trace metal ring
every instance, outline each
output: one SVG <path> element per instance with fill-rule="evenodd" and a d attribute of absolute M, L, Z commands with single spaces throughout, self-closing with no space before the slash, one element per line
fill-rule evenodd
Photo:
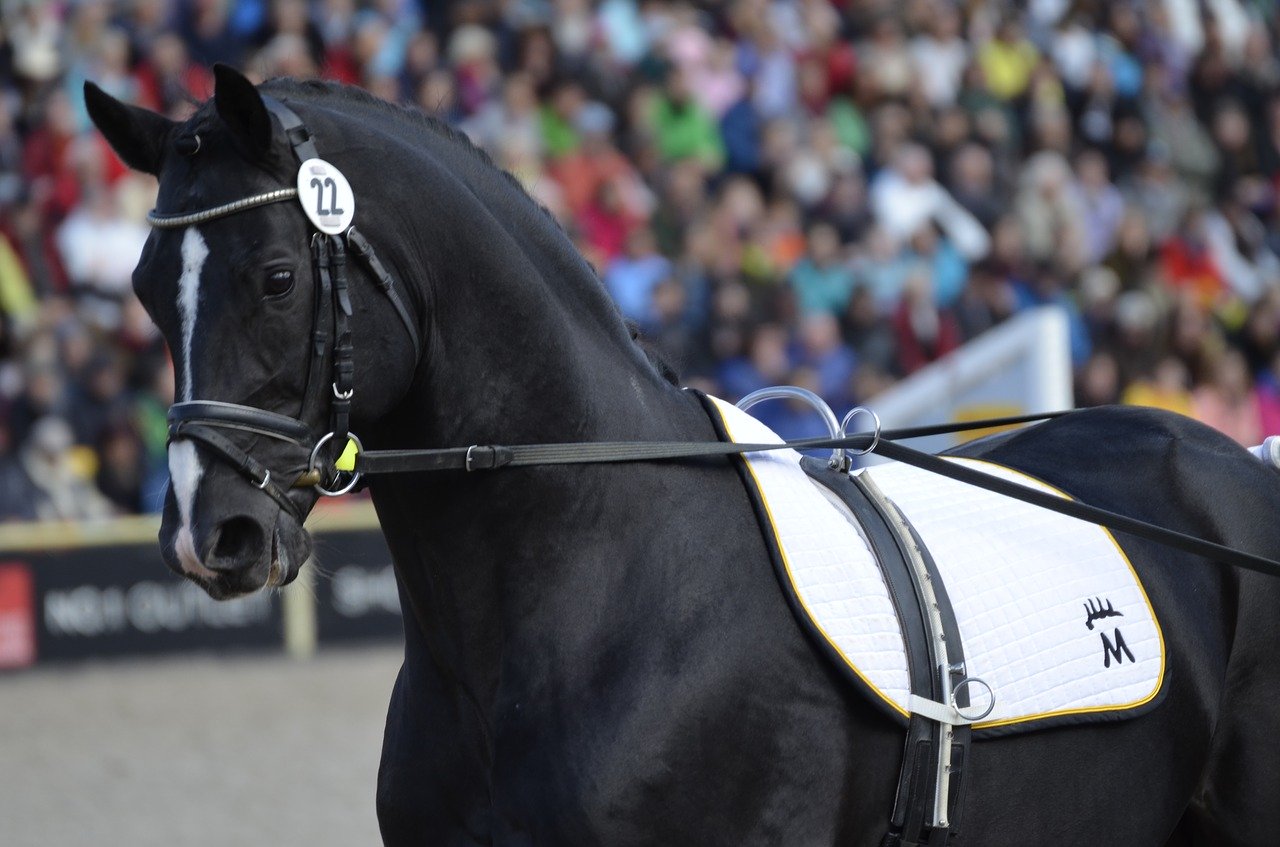
<path fill-rule="evenodd" d="M 852 454 L 861 456 L 873 452 L 878 445 L 882 426 L 880 418 L 873 410 L 862 406 L 854 408 L 847 413 L 840 426 L 839 435 L 846 438 L 849 425 L 858 414 L 866 414 L 871 417 L 874 425 L 871 444 L 863 449 L 848 448 Z"/>
<path fill-rule="evenodd" d="M 472 472 L 472 465 L 473 451 L 479 446 L 474 444 L 468 447 L 465 456 L 465 462 L 464 467 L 467 472 Z"/>
<path fill-rule="evenodd" d="M 271 477 L 271 473 L 269 469 L 264 470 L 264 476 L 261 482 L 255 483 L 256 487 L 260 490 L 265 490 L 270 483 Z"/>
<path fill-rule="evenodd" d="M 354 388 L 349 388 L 344 392 L 340 392 L 335 382 L 331 384 L 334 397 L 339 400 L 350 400 L 353 396 L 354 392 Z"/>
<path fill-rule="evenodd" d="M 360 472 L 349 472 L 352 476 L 345 486 L 338 489 L 326 489 L 322 483 L 317 483 L 312 486 L 320 495 L 331 497 L 340 496 L 351 492 L 362 476 Z M 322 436 L 316 443 L 311 452 L 306 472 L 318 472 L 317 461 L 319 450 L 334 437 L 334 432 L 329 432 Z M 363 445 L 359 437 L 352 433 L 348 433 L 347 437 L 355 442 L 358 453 L 363 451 Z M 336 471 L 335 481 L 348 471 Z"/>
<path fill-rule="evenodd" d="M 966 676 L 957 682 L 952 691 L 951 704 L 957 713 L 966 720 L 975 723 L 987 717 L 994 709 L 996 699 L 993 690 L 990 685 L 980 678 Z M 975 716 L 964 713 L 956 704 L 956 696 L 961 687 L 976 683 L 986 689 L 990 699 L 987 708 L 979 714 Z"/>

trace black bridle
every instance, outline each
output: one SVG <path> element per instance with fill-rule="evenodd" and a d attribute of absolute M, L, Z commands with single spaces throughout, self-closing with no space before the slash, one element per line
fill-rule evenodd
<path fill-rule="evenodd" d="M 828 448 L 875 454 L 1060 513 L 1223 563 L 1280 577 L 1280 563 L 1131 517 L 1021 485 L 895 442 L 903 439 L 1024 423 L 1062 416 L 1064 411 L 947 425 L 868 433 L 760 444 L 713 442 L 589 442 L 521 445 L 473 445 L 459 448 L 366 451 L 349 429 L 354 377 L 350 320 L 353 313 L 346 271 L 348 251 L 360 259 L 396 312 L 409 335 L 418 360 L 422 346 L 415 323 L 391 276 L 366 238 L 352 226 L 339 235 L 313 232 L 311 245 L 316 291 L 308 379 L 298 419 L 235 403 L 199 400 L 174 403 L 168 414 L 170 442 L 191 439 L 220 457 L 302 523 L 306 516 L 285 490 L 311 487 L 322 495 L 336 496 L 350 492 L 364 475 L 451 470 L 475 471 L 538 466 L 676 460 L 790 449 Z M 182 228 L 299 196 L 295 188 L 281 188 L 193 213 L 147 215 L 149 223 L 156 228 Z M 266 437 L 287 444 L 300 459 L 295 466 L 275 473 L 233 442 L 223 431 Z M 318 156 L 314 138 L 296 113 L 278 99 L 263 95 L 263 102 L 280 122 L 299 164 Z M 349 438 L 357 451 L 349 470 L 319 456 L 327 443 L 345 452 Z M 329 431 L 317 437 L 303 420 L 309 410 L 328 403 Z M 276 480 L 295 474 L 286 488 Z M 847 473 L 847 464 L 835 469 Z"/>
<path fill-rule="evenodd" d="M 355 392 L 351 325 L 352 309 L 347 272 L 348 253 L 359 259 L 393 307 L 411 339 L 416 359 L 421 353 L 420 338 L 412 316 L 388 270 L 364 235 L 352 225 L 338 236 L 317 231 L 311 237 L 312 270 L 316 286 L 308 379 L 297 419 L 245 405 L 218 401 L 196 400 L 174 403 L 168 412 L 169 442 L 188 440 L 196 442 L 227 463 L 302 523 L 306 515 L 288 494 L 289 489 L 313 488 L 322 495 L 335 496 L 349 492 L 359 481 L 360 473 L 339 471 L 333 458 L 322 458 L 323 447 L 336 458 L 345 450 L 349 440 L 360 450 L 360 439 L 350 432 L 351 407 Z M 154 228 L 173 229 L 199 224 L 268 204 L 296 199 L 298 190 L 284 187 L 202 211 L 178 214 L 149 213 L 148 221 Z M 314 138 L 294 110 L 275 98 L 263 96 L 264 105 L 280 121 L 298 164 L 319 158 Z M 283 443 L 298 460 L 292 467 L 274 470 L 235 443 L 232 436 L 238 433 L 264 437 Z M 328 407 L 328 430 L 317 437 L 304 421 L 309 411 Z M 285 486 L 279 481 L 293 477 Z"/>

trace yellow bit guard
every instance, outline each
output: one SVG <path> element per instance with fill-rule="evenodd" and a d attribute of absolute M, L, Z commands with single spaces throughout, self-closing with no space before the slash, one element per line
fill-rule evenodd
<path fill-rule="evenodd" d="M 343 451 L 335 463 L 335 468 L 340 471 L 347 472 L 353 472 L 355 469 L 355 460 L 359 451 L 355 439 L 349 438 Z"/>

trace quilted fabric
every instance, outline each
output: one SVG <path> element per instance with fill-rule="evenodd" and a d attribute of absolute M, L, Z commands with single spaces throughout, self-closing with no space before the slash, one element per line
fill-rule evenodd
<path fill-rule="evenodd" d="M 969 676 L 985 681 L 995 696 L 992 712 L 974 728 L 1011 727 L 1051 719 L 1083 719 L 1138 709 L 1156 698 L 1164 678 L 1165 652 L 1158 622 L 1132 566 L 1106 529 L 899 464 L 888 464 L 864 471 L 909 518 L 936 562 L 957 617 Z M 909 688 L 905 650 L 896 614 L 877 564 L 846 509 L 833 505 L 799 467 L 799 454 L 786 450 L 744 457 L 768 513 L 789 579 L 804 611 L 856 675 L 895 710 L 905 714 Z M 715 401 L 733 441 L 777 442 L 781 440 L 756 420 L 722 401 Z M 989 473 L 1045 490 L 1053 489 L 1018 472 L 989 463 L 958 459 Z M 971 686 L 972 713 L 991 704 L 984 688 Z"/>

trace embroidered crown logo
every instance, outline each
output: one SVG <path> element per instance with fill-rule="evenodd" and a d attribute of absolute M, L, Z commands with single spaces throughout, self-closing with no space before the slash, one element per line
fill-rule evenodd
<path fill-rule="evenodd" d="M 1102 598 L 1096 598 L 1088 601 L 1084 606 L 1087 614 L 1086 627 L 1090 630 L 1094 630 L 1094 622 L 1103 618 L 1112 617 L 1123 616 L 1123 613 L 1115 610 L 1112 602 L 1108 599 L 1104 607 Z"/>

